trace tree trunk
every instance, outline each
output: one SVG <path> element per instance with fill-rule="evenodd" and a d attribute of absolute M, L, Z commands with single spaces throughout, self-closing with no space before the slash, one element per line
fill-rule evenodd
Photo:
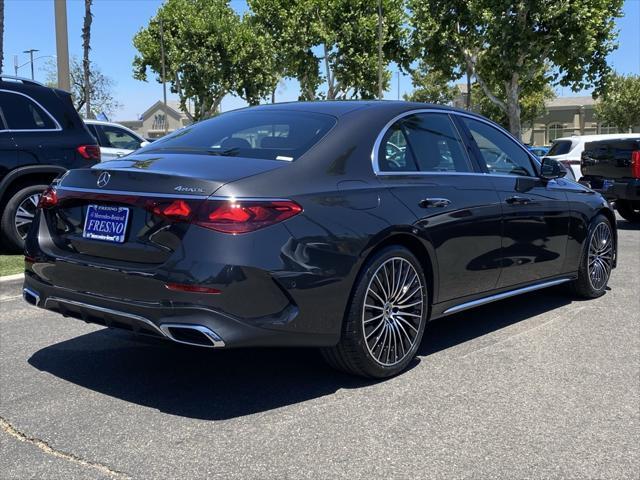
<path fill-rule="evenodd" d="M 506 97 L 506 111 L 509 123 L 509 128 L 512 135 L 519 140 L 522 141 L 521 132 L 521 110 L 519 102 L 520 87 L 519 82 L 519 74 L 514 73 L 510 82 L 505 83 Z"/>
<path fill-rule="evenodd" d="M 3 71 L 4 47 L 3 43 L 4 33 L 4 0 L 0 0 L 0 73 L 4 72 Z"/>
<path fill-rule="evenodd" d="M 86 114 L 85 115 L 87 119 L 92 118 L 90 97 L 91 95 L 90 68 L 90 63 L 89 56 L 91 31 L 92 17 L 91 10 L 92 0 L 85 0 L 85 11 L 84 22 L 82 31 L 83 49 L 83 64 L 84 86 L 84 94 Z"/>

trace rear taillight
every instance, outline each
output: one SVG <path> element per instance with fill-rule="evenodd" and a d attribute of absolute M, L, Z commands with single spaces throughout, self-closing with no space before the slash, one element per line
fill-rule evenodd
<path fill-rule="evenodd" d="M 631 163 L 631 174 L 633 178 L 640 179 L 640 150 L 635 150 L 637 151 L 632 152 Z"/>
<path fill-rule="evenodd" d="M 219 289 L 207 287 L 196 285 L 182 284 L 172 283 L 168 283 L 164 285 L 168 290 L 195 293 L 218 294 L 223 293 Z"/>
<path fill-rule="evenodd" d="M 192 214 L 192 207 L 184 200 L 174 200 L 176 201 L 160 202 L 152 202 L 147 207 L 148 210 L 157 215 L 166 217 L 170 219 L 176 220 L 189 221 Z"/>
<path fill-rule="evenodd" d="M 77 147 L 77 151 L 84 159 L 91 160 L 95 160 L 100 161 L 101 157 L 100 147 L 96 145 L 82 145 Z"/>
<path fill-rule="evenodd" d="M 182 222 L 189 222 L 206 228 L 225 233 L 236 234 L 251 232 L 286 220 L 302 212 L 302 207 L 293 201 L 287 200 L 208 200 L 203 202 L 178 199 L 180 200 L 148 200 L 144 207 L 154 214 L 173 221 Z"/>
<path fill-rule="evenodd" d="M 216 200 L 204 202 L 193 222 L 200 226 L 224 233 L 237 234 L 250 232 L 284 221 L 302 212 L 302 207 L 293 201 L 285 200 L 263 201 L 223 201 Z"/>
<path fill-rule="evenodd" d="M 41 195 L 38 205 L 38 208 L 50 208 L 56 206 L 58 202 L 58 198 L 56 190 L 52 187 L 48 187 Z"/>

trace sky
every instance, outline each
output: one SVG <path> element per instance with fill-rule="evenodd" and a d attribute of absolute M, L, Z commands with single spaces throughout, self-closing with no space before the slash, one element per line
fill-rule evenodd
<path fill-rule="evenodd" d="M 133 79 L 132 62 L 136 52 L 131 39 L 155 14 L 163 2 L 159 0 L 94 0 L 93 12 L 91 60 L 115 82 L 113 93 L 122 107 L 112 116 L 112 120 L 134 120 L 154 103 L 162 98 L 162 86 L 150 77 L 151 81 L 143 82 Z M 35 80 L 45 81 L 47 76 L 46 66 L 55 54 L 54 0 L 5 0 L 4 73 L 14 75 L 14 55 L 18 56 L 20 76 L 30 77 L 29 57 L 22 51 L 30 49 L 39 49 L 35 56 Z M 624 6 L 624 17 L 617 20 L 619 48 L 609 56 L 609 62 L 617 72 L 627 74 L 640 74 L 640 0 L 626 0 Z M 82 57 L 81 31 L 84 13 L 84 2 L 80 0 L 68 0 L 67 9 L 70 56 Z M 393 99 L 412 90 L 410 78 L 401 74 L 398 88 L 398 76 L 394 73 L 390 88 L 384 98 Z M 279 87 L 276 94 L 276 101 L 289 101 L 297 99 L 299 89 L 296 80 L 285 80 Z M 225 111 L 245 106 L 242 100 L 228 95 L 223 101 L 221 108 Z M 232 0 L 230 5 L 240 13 L 247 9 L 245 0 Z M 572 92 L 566 88 L 557 90 L 558 95 L 584 95 L 590 92 Z M 169 94 L 169 99 L 177 99 L 174 95 Z"/>

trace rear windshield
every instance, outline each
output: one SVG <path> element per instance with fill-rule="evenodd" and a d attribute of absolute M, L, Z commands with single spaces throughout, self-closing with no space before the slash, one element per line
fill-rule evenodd
<path fill-rule="evenodd" d="M 609 140 L 590 142 L 586 143 L 583 155 L 592 156 L 596 154 L 601 155 L 608 155 L 612 157 L 619 157 L 630 156 L 632 152 L 638 149 L 638 142 L 640 138 L 636 139 L 631 139 Z"/>
<path fill-rule="evenodd" d="M 245 110 L 234 112 L 229 112 L 184 128 L 141 149 L 137 153 L 168 152 L 183 152 L 289 161 L 294 161 L 306 152 L 326 134 L 336 122 L 335 118 L 327 115 L 293 111 L 260 111 Z"/>
<path fill-rule="evenodd" d="M 552 146 L 546 156 L 550 156 L 563 155 L 569 153 L 571 149 L 572 142 L 568 140 L 562 141 L 554 141 Z"/>

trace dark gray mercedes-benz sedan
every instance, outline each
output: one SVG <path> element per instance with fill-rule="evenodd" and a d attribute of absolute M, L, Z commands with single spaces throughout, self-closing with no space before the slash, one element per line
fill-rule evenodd
<path fill-rule="evenodd" d="M 566 282 L 582 298 L 603 295 L 616 258 L 615 216 L 601 195 L 564 177 L 565 168 L 551 159 L 541 163 L 499 126 L 479 116 L 445 107 L 402 102 L 348 101 L 266 105 L 230 112 L 185 128 L 120 159 L 69 172 L 44 193 L 26 244 L 25 299 L 34 305 L 86 321 L 199 346 L 221 348 L 256 346 L 316 346 L 333 366 L 358 375 L 383 378 L 402 371 L 416 354 L 427 321 L 500 299 Z"/>

